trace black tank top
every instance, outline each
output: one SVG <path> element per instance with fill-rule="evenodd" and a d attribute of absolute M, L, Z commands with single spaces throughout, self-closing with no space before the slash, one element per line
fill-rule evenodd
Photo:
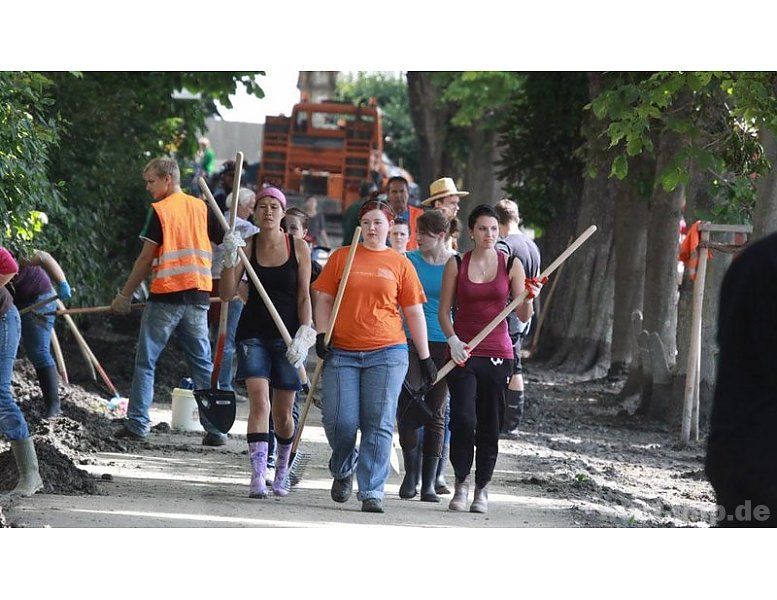
<path fill-rule="evenodd" d="M 257 260 L 258 243 L 255 243 L 250 262 L 283 322 L 293 338 L 299 326 L 297 303 L 298 265 L 293 237 L 289 235 L 285 238 L 289 257 L 284 264 L 276 267 L 262 267 Z M 240 317 L 236 335 L 237 340 L 256 338 L 267 340 L 283 338 L 255 287 L 250 283 L 248 301 Z"/>

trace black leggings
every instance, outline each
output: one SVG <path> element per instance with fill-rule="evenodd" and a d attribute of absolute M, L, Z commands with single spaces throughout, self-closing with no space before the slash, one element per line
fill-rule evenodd
<path fill-rule="evenodd" d="M 426 394 L 425 400 L 435 417 L 424 428 L 423 455 L 429 457 L 440 457 L 444 440 L 445 408 L 445 402 L 448 390 L 444 378 Z M 406 409 L 405 402 L 405 394 L 400 394 L 397 410 L 399 439 L 402 450 L 409 451 L 418 446 L 419 428 L 407 426 L 401 418 Z M 421 386 L 420 360 L 417 351 L 411 341 L 409 345 L 409 365 L 406 380 L 412 388 L 417 389 Z M 439 370 L 448 360 L 447 343 L 443 342 L 429 342 L 430 356 Z"/>
<path fill-rule="evenodd" d="M 450 393 L 450 422 L 449 427 L 451 432 L 450 457 L 457 480 L 462 482 L 470 473 L 474 459 L 476 463 L 476 473 L 475 480 L 477 487 L 484 487 L 491 479 L 498 455 L 498 444 L 504 391 L 513 368 L 511 359 L 491 358 L 475 356 L 469 359 L 464 367 L 456 367 L 447 376 L 448 386 Z"/>

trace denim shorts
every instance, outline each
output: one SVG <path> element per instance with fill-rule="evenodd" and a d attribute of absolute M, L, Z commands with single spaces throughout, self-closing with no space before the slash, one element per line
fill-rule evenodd
<path fill-rule="evenodd" d="M 302 387 L 296 370 L 285 356 L 287 347 L 282 339 L 269 340 L 254 338 L 237 341 L 237 356 L 238 366 L 236 380 L 241 381 L 250 378 L 261 378 L 268 379 L 272 388 L 282 390 L 289 390 L 300 391 Z"/>

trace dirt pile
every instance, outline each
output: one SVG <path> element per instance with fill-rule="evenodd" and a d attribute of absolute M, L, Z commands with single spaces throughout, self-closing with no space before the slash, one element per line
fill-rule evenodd
<path fill-rule="evenodd" d="M 35 446 L 38 457 L 40 473 L 44 483 L 43 493 L 74 495 L 79 494 L 95 494 L 96 490 L 93 477 L 85 471 L 76 467 L 72 456 L 68 456 L 59 449 L 49 442 L 35 438 Z M 9 491 L 17 484 L 18 474 L 11 450 L 0 454 L 0 491 Z"/>
<path fill-rule="evenodd" d="M 60 383 L 60 397 L 62 401 L 62 416 L 52 421 L 43 420 L 45 410 L 35 370 L 26 357 L 15 362 L 12 384 L 13 394 L 24 414 L 37 450 L 42 478 L 45 484 L 44 492 L 59 494 L 96 494 L 93 478 L 77 466 L 94 463 L 93 452 L 126 452 L 129 445 L 112 438 L 112 433 L 119 427 L 115 414 L 109 409 L 107 401 L 111 396 L 100 379 L 93 381 L 82 355 L 70 333 L 59 324 L 61 343 L 71 385 Z M 92 317 L 89 326 L 82 329 L 87 341 L 121 395 L 129 395 L 139 320 L 115 326 L 113 317 Z M 160 356 L 155 383 L 155 396 L 165 398 L 181 378 L 188 375 L 184 355 L 173 343 Z M 14 488 L 18 477 L 9 442 L 0 440 L 0 491 Z"/>

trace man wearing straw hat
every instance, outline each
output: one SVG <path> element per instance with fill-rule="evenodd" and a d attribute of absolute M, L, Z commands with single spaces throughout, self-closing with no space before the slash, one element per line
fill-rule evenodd
<path fill-rule="evenodd" d="M 440 209 L 444 211 L 450 219 L 456 218 L 459 209 L 460 198 L 469 195 L 469 191 L 458 191 L 452 178 L 447 177 L 443 177 L 431 183 L 430 188 L 430 196 L 421 203 L 423 206 Z"/>
<path fill-rule="evenodd" d="M 236 252 L 231 234 L 225 234 L 202 200 L 181 192 L 179 167 L 173 158 L 163 157 L 151 160 L 143 170 L 147 190 L 154 200 L 140 236 L 143 247 L 123 288 L 119 291 L 111 304 L 112 313 L 129 314 L 132 294 L 148 274 L 152 274 L 149 299 L 142 316 L 126 420 L 124 426 L 114 434 L 115 438 L 142 442 L 150 431 L 149 408 L 153 401 L 155 368 L 159 356 L 174 332 L 184 351 L 196 388 L 209 388 L 212 367 L 207 318 L 211 286 L 211 242 L 224 244 L 228 252 Z M 201 423 L 206 430 L 203 445 L 224 445 L 227 436 L 219 431 L 200 414 Z"/>

